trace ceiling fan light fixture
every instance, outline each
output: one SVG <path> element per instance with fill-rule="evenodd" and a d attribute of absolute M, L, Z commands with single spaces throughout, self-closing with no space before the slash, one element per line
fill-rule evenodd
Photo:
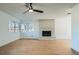
<path fill-rule="evenodd" d="M 32 7 L 32 3 L 28 3 L 28 6 L 26 3 L 25 7 L 28 7 L 28 11 L 27 9 L 23 14 L 27 13 L 27 12 L 31 13 L 35 12 L 42 13 L 44 12 L 41 10 L 35 9 Z"/>
<path fill-rule="evenodd" d="M 32 8 L 31 10 L 30 8 L 29 12 L 33 12 Z"/>

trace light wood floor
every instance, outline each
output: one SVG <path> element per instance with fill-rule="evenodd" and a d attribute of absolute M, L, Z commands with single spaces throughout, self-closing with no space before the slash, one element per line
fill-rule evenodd
<path fill-rule="evenodd" d="M 20 39 L 22 40 L 18 40 L 11 43 L 0 48 L 0 54 L 3 55 L 72 55 L 77 54 L 77 53 L 71 50 L 71 45 L 70 40 L 59 40 L 61 39 L 57 40 L 40 40 L 26 39 Z"/>

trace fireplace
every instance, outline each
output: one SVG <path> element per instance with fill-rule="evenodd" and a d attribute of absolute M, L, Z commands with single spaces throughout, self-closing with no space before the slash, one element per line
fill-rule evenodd
<path fill-rule="evenodd" d="M 48 36 L 46 37 L 51 36 L 51 31 L 42 31 L 42 36 Z"/>

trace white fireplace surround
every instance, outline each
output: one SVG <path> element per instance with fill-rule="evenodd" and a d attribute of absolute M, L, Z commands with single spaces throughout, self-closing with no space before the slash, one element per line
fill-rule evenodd
<path fill-rule="evenodd" d="M 49 37 L 54 37 L 54 30 L 52 28 L 42 28 L 42 29 L 40 29 L 40 35 L 39 35 L 40 37 L 44 37 L 44 36 L 42 36 L 42 31 L 51 31 L 51 36 L 49 36 Z M 45 36 L 46 37 L 46 36 Z M 47 37 L 48 37 L 48 36 Z"/>
<path fill-rule="evenodd" d="M 42 20 L 39 20 L 39 34 L 40 38 L 55 38 L 55 28 L 54 23 L 54 19 L 46 19 Z M 51 31 L 51 36 L 42 36 L 42 31 Z"/>

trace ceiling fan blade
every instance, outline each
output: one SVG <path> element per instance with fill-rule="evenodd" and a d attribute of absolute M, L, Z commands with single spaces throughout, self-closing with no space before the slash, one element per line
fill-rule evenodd
<path fill-rule="evenodd" d="M 33 3 L 29 3 L 30 6 L 29 9 L 33 9 L 32 4 Z"/>
<path fill-rule="evenodd" d="M 43 13 L 43 11 L 39 10 L 33 9 L 33 11 L 41 13 Z"/>
<path fill-rule="evenodd" d="M 23 5 L 28 8 L 30 7 L 27 5 Z"/>
<path fill-rule="evenodd" d="M 25 5 L 24 6 L 29 8 L 29 3 L 25 3 Z"/>
<path fill-rule="evenodd" d="M 28 12 L 30 11 L 28 10 L 24 12 L 22 13 L 24 14 Z"/>

